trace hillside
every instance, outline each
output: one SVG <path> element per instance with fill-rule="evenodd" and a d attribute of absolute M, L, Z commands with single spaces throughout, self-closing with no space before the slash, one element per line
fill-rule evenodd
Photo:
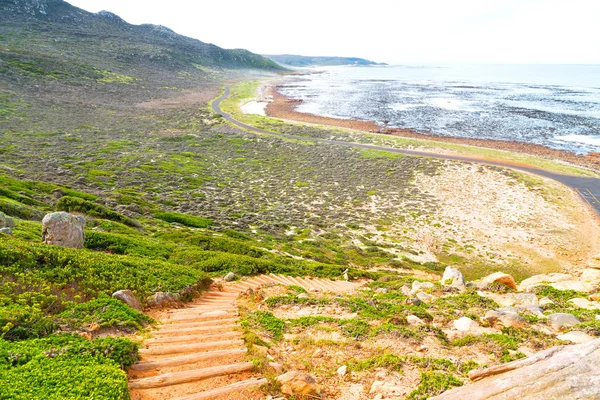
<path fill-rule="evenodd" d="M 328 398 L 373 399 L 372 385 L 382 394 L 421 399 L 467 382 L 467 372 L 477 366 L 498 365 L 561 342 L 545 317 L 553 313 L 572 313 L 580 323 L 567 328 L 600 337 L 598 310 L 579 308 L 589 291 L 592 306 L 597 305 L 597 287 L 579 276 L 598 262 L 600 228 L 574 194 L 555 182 L 500 168 L 342 147 L 266 134 L 260 136 L 231 126 L 209 106 L 227 84 L 233 95 L 222 107 L 248 123 L 279 133 L 359 142 L 373 139 L 361 133 L 297 124 L 240 113 L 240 103 L 254 96 L 261 79 L 278 79 L 279 66 L 252 53 L 226 50 L 178 35 L 163 27 L 129 25 L 111 13 L 90 14 L 59 0 L 0 1 L 0 388 L 0 399 L 130 399 L 152 399 L 145 389 L 130 391 L 128 383 L 146 378 L 130 368 L 162 344 L 197 340 L 160 324 L 179 313 L 185 329 L 211 330 L 208 341 L 224 334 L 241 338 L 248 352 L 236 356 L 268 382 L 263 388 L 244 392 L 243 398 L 254 400 L 282 394 L 275 375 L 301 370 L 314 376 Z M 510 273 L 519 284 L 532 275 L 568 271 L 545 279 L 563 279 L 536 289 L 526 300 L 545 306 L 543 310 L 518 309 L 520 328 L 503 327 L 485 316 L 503 306 L 517 306 L 522 293 L 498 283 L 477 284 L 472 281 L 499 270 Z M 83 248 L 77 249 L 42 243 L 42 218 L 57 210 L 83 216 L 85 222 Z M 237 319 L 234 327 L 208 326 L 198 310 L 206 297 L 228 295 L 228 319 Z M 185 396 L 251 376 L 248 371 L 176 385 L 177 395 Z M 457 288 L 439 283 L 448 264 L 461 270 L 468 285 Z M 141 304 L 126 304 L 110 296 L 120 290 L 130 290 Z M 476 323 L 469 332 L 456 332 L 454 321 L 465 317 Z M 204 357 L 208 354 L 178 349 L 174 357 Z M 143 372 L 151 378 L 173 371 L 165 367 Z M 197 370 L 219 364 L 192 363 Z M 229 272 L 235 273 L 234 282 L 222 281 Z M 342 286 L 351 291 L 329 292 Z M 173 369 L 192 370 L 188 364 Z M 345 375 L 336 371 L 346 365 Z"/>
<path fill-rule="evenodd" d="M 361 58 L 351 57 L 316 56 L 306 56 L 283 54 L 285 55 L 264 55 L 265 57 L 278 63 L 279 64 L 292 67 L 326 66 L 332 66 L 355 65 L 361 66 L 376 65 L 388 65 L 384 63 L 379 63 Z"/>

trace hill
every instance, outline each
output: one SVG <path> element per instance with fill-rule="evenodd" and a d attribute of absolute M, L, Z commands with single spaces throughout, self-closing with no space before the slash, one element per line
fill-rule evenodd
<path fill-rule="evenodd" d="M 283 54 L 285 55 L 263 55 L 266 57 L 282 65 L 293 67 L 325 66 L 359 65 L 361 66 L 376 65 L 388 65 L 384 63 L 379 63 L 361 58 L 349 57 L 318 56 L 304 56 Z"/>

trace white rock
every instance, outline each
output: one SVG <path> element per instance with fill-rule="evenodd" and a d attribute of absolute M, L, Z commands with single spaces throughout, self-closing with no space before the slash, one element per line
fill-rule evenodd
<path fill-rule="evenodd" d="M 519 291 L 527 291 L 532 288 L 536 286 L 552 283 L 570 280 L 574 279 L 573 275 L 558 273 L 552 273 L 546 274 L 535 275 L 522 281 L 519 285 Z"/>
<path fill-rule="evenodd" d="M 429 282 L 425 282 L 413 281 L 412 286 L 410 293 L 414 294 L 421 291 L 434 288 L 435 286 L 433 283 Z"/>
<path fill-rule="evenodd" d="M 518 293 L 514 295 L 514 305 L 517 306 L 521 305 L 525 306 L 532 305 L 539 305 L 539 303 L 538 299 L 536 295 L 532 293 Z"/>
<path fill-rule="evenodd" d="M 422 292 L 418 292 L 416 295 L 417 298 L 422 301 L 427 303 L 432 301 L 436 298 L 435 297 L 426 293 Z"/>
<path fill-rule="evenodd" d="M 600 269 L 589 268 L 585 268 L 580 277 L 580 280 L 596 283 L 600 282 Z"/>
<path fill-rule="evenodd" d="M 233 272 L 229 272 L 229 273 L 225 275 L 224 280 L 230 282 L 228 281 L 233 281 L 235 278 L 235 274 Z"/>
<path fill-rule="evenodd" d="M 573 298 L 567 302 L 571 303 L 578 308 L 588 309 L 589 310 L 600 309 L 599 303 L 595 302 L 592 302 L 586 299 L 582 298 Z"/>
<path fill-rule="evenodd" d="M 348 367 L 345 364 L 337 369 L 337 375 L 341 377 L 342 376 L 346 375 Z"/>
<path fill-rule="evenodd" d="M 461 288 L 465 287 L 465 282 L 463 274 L 457 269 L 453 267 L 448 266 L 445 270 L 442 278 L 440 282 L 443 285 L 449 285 L 455 287 Z"/>
<path fill-rule="evenodd" d="M 595 339 L 595 337 L 593 337 L 584 332 L 578 331 L 573 331 L 560 335 L 557 336 L 557 339 L 565 341 L 568 341 L 577 344 L 584 343 Z"/>
<path fill-rule="evenodd" d="M 409 315 L 406 317 L 408 325 L 422 325 L 426 323 L 418 317 L 414 315 Z"/>
<path fill-rule="evenodd" d="M 546 307 L 556 304 L 552 300 L 547 297 L 545 297 L 541 299 L 540 298 L 539 303 L 540 307 L 544 308 L 548 308 Z"/>
<path fill-rule="evenodd" d="M 462 332 L 468 332 L 477 330 L 479 326 L 476 322 L 471 319 L 467 317 L 463 317 L 453 322 L 455 329 Z"/>

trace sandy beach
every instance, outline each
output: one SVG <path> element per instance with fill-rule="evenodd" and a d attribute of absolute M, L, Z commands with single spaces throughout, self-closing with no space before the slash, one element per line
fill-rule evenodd
<path fill-rule="evenodd" d="M 439 142 L 470 145 L 488 148 L 522 153 L 545 158 L 563 161 L 600 171 L 600 153 L 589 153 L 585 155 L 578 155 L 568 151 L 553 149 L 541 145 L 512 141 L 462 138 L 422 134 L 409 129 L 389 128 L 382 127 L 372 121 L 366 121 L 325 117 L 296 111 L 296 107 L 303 101 L 290 98 L 282 94 L 278 90 L 279 85 L 275 82 L 265 84 L 263 90 L 272 100 L 266 107 L 266 114 L 271 117 L 315 124 L 333 126 L 374 133 L 378 133 L 408 138 L 424 139 Z"/>

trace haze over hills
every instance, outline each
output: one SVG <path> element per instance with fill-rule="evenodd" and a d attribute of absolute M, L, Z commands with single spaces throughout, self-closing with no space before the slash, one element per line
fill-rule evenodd
<path fill-rule="evenodd" d="M 284 55 L 263 55 L 266 57 L 282 65 L 294 67 L 325 66 L 359 65 L 361 66 L 374 65 L 388 65 L 385 63 L 379 63 L 361 58 L 351 57 L 319 56 L 307 56 L 283 54 Z"/>

